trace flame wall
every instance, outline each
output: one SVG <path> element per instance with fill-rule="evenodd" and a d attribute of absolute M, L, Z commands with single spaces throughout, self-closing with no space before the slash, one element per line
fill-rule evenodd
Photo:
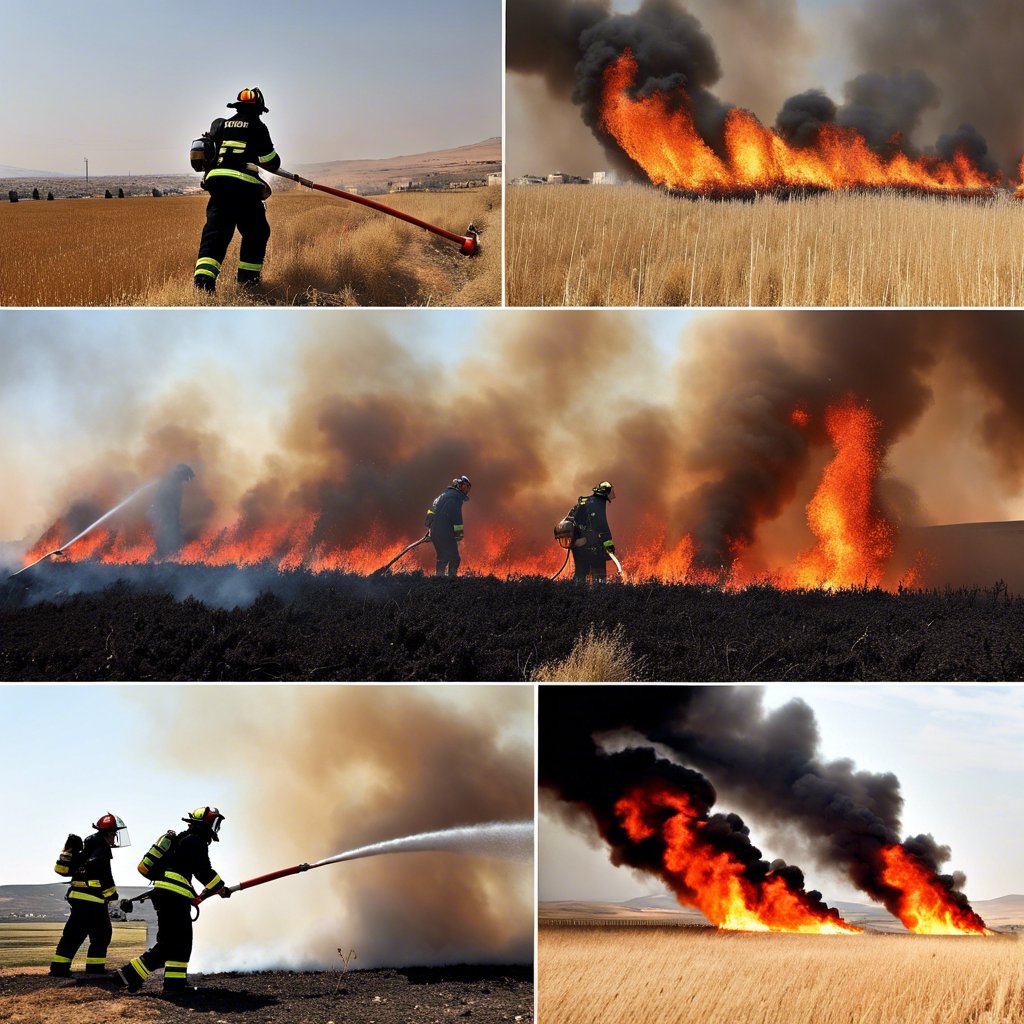
<path fill-rule="evenodd" d="M 822 482 L 838 476 L 851 491 L 849 519 L 866 534 L 950 520 L 1011 518 L 1024 477 L 1020 453 L 1024 414 L 1014 382 L 1020 379 L 1019 313 L 742 313 L 628 318 L 612 312 L 509 313 L 501 317 L 459 313 L 465 334 L 488 341 L 483 351 L 451 358 L 425 347 L 411 320 L 360 317 L 331 335 L 312 320 L 286 321 L 278 351 L 290 365 L 270 406 L 263 393 L 278 372 L 272 361 L 244 388 L 225 389 L 205 364 L 167 381 L 142 378 L 133 363 L 119 376 L 114 359 L 99 379 L 112 407 L 132 396 L 112 422 L 72 417 L 63 431 L 74 451 L 36 446 L 34 430 L 4 447 L 8 472 L 48 479 L 58 466 L 63 486 L 47 500 L 48 519 L 33 521 L 16 502 L 4 509 L 6 530 L 29 534 L 34 554 L 63 543 L 143 482 L 184 461 L 198 470 L 183 502 L 184 560 L 370 570 L 421 533 L 425 507 L 455 474 L 468 473 L 475 484 L 466 517 L 465 567 L 474 571 L 551 573 L 557 560 L 550 529 L 580 495 L 601 479 L 612 479 L 619 497 L 609 509 L 613 533 L 635 574 L 667 579 L 730 572 L 740 581 L 767 573 L 783 585 L 797 585 L 806 554 L 823 539 L 807 521 Z M 120 514 L 113 532 L 90 535 L 68 553 L 113 561 L 146 560 L 154 550 L 145 506 Z M 838 474 L 840 444 L 829 419 L 850 400 L 873 422 L 856 473 Z M 918 552 L 881 545 L 869 581 L 895 587 Z M 85 369 L 65 377 L 66 401 L 97 384 Z M 39 381 L 33 375 L 19 386 L 27 403 Z M 430 567 L 429 546 L 405 564 Z M 839 582 L 864 582 L 858 566 Z M 829 586 L 827 572 L 810 581 Z"/>

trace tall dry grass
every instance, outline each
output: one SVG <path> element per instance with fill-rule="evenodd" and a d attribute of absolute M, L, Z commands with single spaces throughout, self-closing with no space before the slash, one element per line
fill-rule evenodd
<path fill-rule="evenodd" d="M 507 192 L 506 286 L 509 305 L 622 306 L 1012 306 L 1024 303 L 1024 204 L 1003 195 L 987 201 L 910 197 L 892 192 L 873 194 L 836 193 L 786 201 L 766 196 L 746 203 L 683 199 L 641 184 L 613 186 L 531 186 L 511 188 Z"/>
<path fill-rule="evenodd" d="M 275 194 L 267 205 L 272 234 L 265 263 L 263 292 L 255 296 L 237 289 L 234 279 L 238 256 L 238 236 L 232 241 L 215 298 L 196 294 L 191 282 L 208 197 L 194 196 L 0 204 L 0 305 L 371 305 L 495 305 L 501 302 L 501 189 L 491 188 L 440 193 L 411 193 L 383 198 L 387 204 L 461 234 L 472 220 L 483 233 L 481 254 L 468 260 L 448 241 L 380 213 L 343 200 L 304 190 Z"/>
<path fill-rule="evenodd" d="M 747 934 L 676 928 L 542 928 L 538 935 L 538 1024 L 871 1024 L 1019 1024 L 1024 1018 L 1024 959 L 1020 937 L 960 938 L 869 934 L 845 936 Z"/>
<path fill-rule="evenodd" d="M 598 632 L 591 623 L 586 634 L 578 637 L 570 653 L 563 659 L 542 664 L 531 675 L 531 682 L 631 682 L 640 679 L 643 669 L 643 660 L 636 655 L 626 638 L 623 625 L 619 624 L 612 630 L 603 629 Z"/>

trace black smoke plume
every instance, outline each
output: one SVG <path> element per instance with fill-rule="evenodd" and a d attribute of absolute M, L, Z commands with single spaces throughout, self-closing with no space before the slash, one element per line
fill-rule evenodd
<path fill-rule="evenodd" d="M 765 822 L 800 830 L 820 864 L 842 869 L 853 884 L 895 915 L 899 908 L 899 893 L 882 880 L 882 848 L 900 843 L 900 822 L 903 800 L 896 775 L 857 770 L 851 760 L 825 761 L 819 753 L 819 733 L 812 709 L 800 699 L 765 712 L 760 689 L 732 687 L 641 687 L 542 687 L 539 696 L 539 785 L 577 808 L 601 797 L 600 787 L 591 795 L 586 778 L 599 778 L 590 766 L 614 755 L 604 754 L 601 740 L 616 747 L 625 745 L 635 759 L 640 751 L 658 749 L 663 759 L 703 772 L 727 799 Z M 971 908 L 960 890 L 966 876 L 940 874 L 951 852 L 927 834 L 903 839 L 904 847 L 934 874 L 950 900 L 967 913 Z"/>

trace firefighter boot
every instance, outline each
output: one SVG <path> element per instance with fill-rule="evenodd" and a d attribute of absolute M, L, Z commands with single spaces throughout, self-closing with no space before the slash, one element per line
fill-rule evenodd
<path fill-rule="evenodd" d="M 140 958 L 136 958 L 115 972 L 129 992 L 135 992 L 141 989 L 150 972 Z"/>
<path fill-rule="evenodd" d="M 71 977 L 71 958 L 55 955 L 52 960 L 49 969 L 50 975 L 56 977 Z"/>

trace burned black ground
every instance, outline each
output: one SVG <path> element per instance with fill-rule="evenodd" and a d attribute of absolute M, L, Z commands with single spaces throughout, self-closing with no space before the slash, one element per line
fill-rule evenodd
<path fill-rule="evenodd" d="M 486 966 L 356 970 L 342 976 L 337 972 L 266 971 L 192 976 L 193 990 L 175 997 L 164 997 L 158 983 L 133 996 L 109 980 L 102 981 L 51 979 L 47 974 L 10 972 L 0 973 L 0 1002 L 11 1007 L 18 1021 L 155 1020 L 169 1024 L 182 1024 L 200 1019 L 289 1024 L 336 1021 L 351 1024 L 404 1024 L 408 1021 L 436 1022 L 455 1020 L 476 1024 L 526 1024 L 533 1020 L 533 967 Z"/>
<path fill-rule="evenodd" d="M 733 594 L 706 587 L 651 584 L 584 588 L 562 581 L 461 578 L 451 582 L 409 573 L 376 579 L 342 574 L 278 574 L 258 577 L 263 593 L 243 607 L 214 607 L 183 592 L 225 594 L 218 571 L 155 565 L 131 580 L 73 596 L 50 590 L 48 599 L 32 604 L 39 592 L 17 579 L 0 588 L 0 678 L 11 680 L 525 680 L 540 663 L 563 658 L 590 625 L 611 630 L 621 623 L 648 680 L 1018 680 L 1024 678 L 1024 599 L 1008 595 L 1004 587 L 893 594 L 877 590 L 785 593 L 764 586 Z M 109 580 L 125 571 L 111 568 Z"/>

